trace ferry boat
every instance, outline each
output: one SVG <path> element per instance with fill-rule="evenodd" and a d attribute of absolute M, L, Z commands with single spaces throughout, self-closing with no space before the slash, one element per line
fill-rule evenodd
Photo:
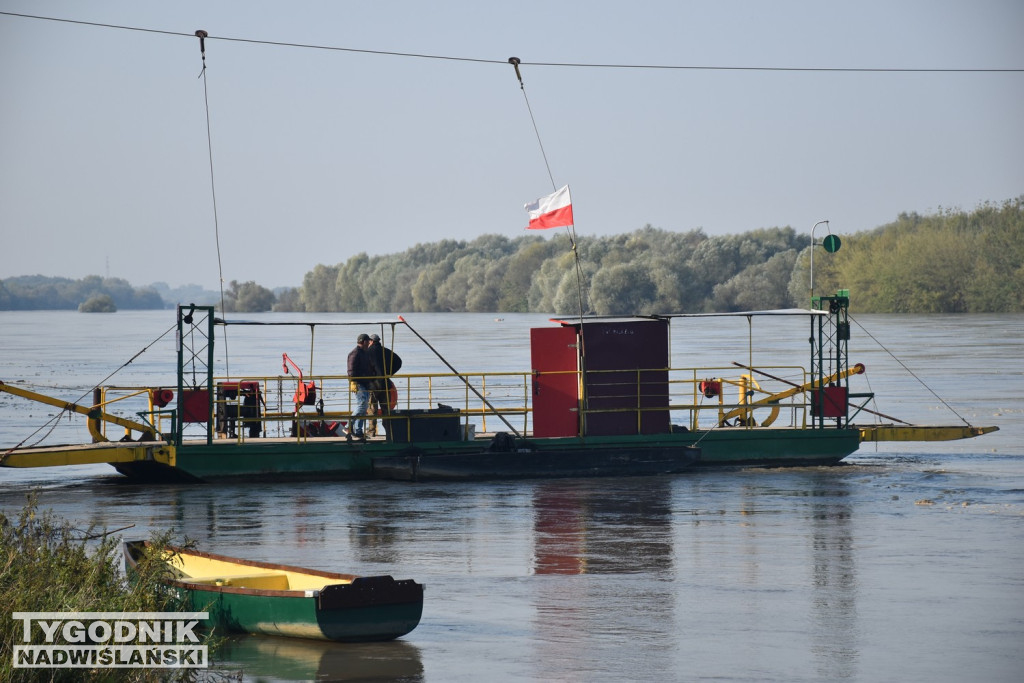
<path fill-rule="evenodd" d="M 0 449 L 0 466 L 35 467 L 106 463 L 134 481 L 169 481 L 365 479 L 438 480 L 664 475 L 721 466 L 805 466 L 837 464 L 868 441 L 933 441 L 969 438 L 995 431 L 997 427 L 911 425 L 894 420 L 864 425 L 873 393 L 852 391 L 850 381 L 865 370 L 848 362 L 849 293 L 813 298 L 812 307 L 738 314 L 804 316 L 810 321 L 810 356 L 807 368 L 774 368 L 734 363 L 729 368 L 674 368 L 669 350 L 672 315 L 556 320 L 530 331 L 531 368 L 515 372 L 463 374 L 448 364 L 449 373 L 399 374 L 389 378 L 395 389 L 385 410 L 376 417 L 383 433 L 360 441 L 344 437 L 355 404 L 347 375 L 292 375 L 285 356 L 284 375 L 254 376 L 217 375 L 214 358 L 218 329 L 255 324 L 218 318 L 212 306 L 182 305 L 177 308 L 177 374 L 175 384 L 95 388 L 93 405 L 71 404 L 0 381 L 0 390 L 87 416 L 91 442 L 72 445 Z M 437 353 L 403 318 L 380 324 L 406 327 Z M 132 417 L 111 413 L 134 404 Z"/>

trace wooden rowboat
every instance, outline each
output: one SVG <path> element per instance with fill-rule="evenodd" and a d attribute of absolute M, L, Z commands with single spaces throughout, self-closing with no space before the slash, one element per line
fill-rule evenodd
<path fill-rule="evenodd" d="M 423 586 L 412 580 L 396 580 L 389 576 L 359 576 L 239 559 L 169 546 L 165 561 L 171 568 L 173 577 L 165 582 L 184 602 L 183 609 L 210 613 L 204 626 L 228 631 L 349 642 L 392 640 L 407 634 L 417 626 L 422 614 Z M 124 544 L 126 568 L 131 573 L 143 555 L 149 542 L 131 541 Z"/>

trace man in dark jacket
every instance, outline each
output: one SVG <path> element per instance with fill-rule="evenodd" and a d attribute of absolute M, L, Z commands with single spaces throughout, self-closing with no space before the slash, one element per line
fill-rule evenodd
<path fill-rule="evenodd" d="M 353 438 L 365 441 L 364 425 L 371 395 L 374 385 L 374 378 L 381 374 L 375 355 L 369 352 L 370 338 L 365 334 L 358 334 L 356 347 L 349 353 L 347 361 L 347 373 L 350 379 L 350 390 L 356 394 L 354 408 L 346 435 L 350 442 Z"/>
<path fill-rule="evenodd" d="M 400 356 L 388 348 L 383 346 L 377 333 L 369 336 L 370 341 L 369 352 L 373 357 L 380 371 L 381 378 L 372 389 L 370 397 L 368 415 L 390 415 L 391 407 L 389 394 L 391 385 L 389 378 L 401 369 L 402 363 Z M 370 419 L 368 423 L 367 432 L 372 435 L 376 435 L 376 420 Z"/>

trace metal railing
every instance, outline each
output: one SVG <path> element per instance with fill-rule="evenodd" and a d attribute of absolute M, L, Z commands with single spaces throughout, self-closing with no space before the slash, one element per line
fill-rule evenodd
<path fill-rule="evenodd" d="M 587 372 L 587 384 L 600 383 L 603 402 L 616 404 L 611 408 L 589 406 L 579 411 L 584 419 L 610 413 L 634 414 L 638 432 L 649 415 L 668 412 L 671 425 L 693 431 L 721 427 L 784 426 L 790 428 L 807 428 L 810 402 L 803 391 L 771 403 L 756 405 L 787 387 L 807 383 L 808 374 L 802 367 L 759 367 L 781 381 L 760 379 L 732 367 L 672 368 Z M 350 390 L 350 378 L 344 375 L 315 375 L 302 378 L 315 387 L 315 397 L 301 402 L 298 381 L 293 375 L 254 377 L 215 377 L 211 414 L 194 422 L 193 430 L 206 429 L 204 419 L 213 420 L 216 439 L 242 441 L 258 437 L 309 438 L 336 422 L 336 434 L 343 434 L 341 427 L 352 419 L 356 398 Z M 391 377 L 397 396 L 393 409 L 363 418 L 383 422 L 385 431 L 395 420 L 406 420 L 414 413 L 423 418 L 451 416 L 447 409 L 456 411 L 465 436 L 503 430 L 506 421 L 529 435 L 532 417 L 531 392 L 535 374 L 528 372 L 432 373 L 404 374 Z M 175 411 L 154 400 L 171 387 L 105 387 L 99 398 L 104 409 L 123 402 L 162 434 L 173 430 Z M 579 384 L 578 371 L 544 373 L 576 375 Z M 190 425 L 186 422 L 183 432 L 187 439 Z M 651 373 L 659 375 L 658 381 L 651 380 Z"/>

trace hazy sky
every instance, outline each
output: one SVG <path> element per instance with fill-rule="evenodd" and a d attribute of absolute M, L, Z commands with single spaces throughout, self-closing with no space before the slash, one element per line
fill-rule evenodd
<path fill-rule="evenodd" d="M 668 230 L 731 234 L 784 225 L 805 232 L 825 218 L 837 234 L 873 229 L 905 211 L 969 210 L 1024 194 L 1024 74 L 599 68 L 548 64 L 905 69 L 1024 69 L 1024 3 L 1020 0 L 709 1 L 466 1 L 177 2 L 0 0 L 0 11 L 149 29 L 142 32 L 0 15 L 0 277 L 37 274 L 77 278 L 92 274 L 125 278 L 137 286 L 157 281 L 218 287 L 217 231 L 224 279 L 296 286 L 317 263 L 337 264 L 358 253 L 383 254 L 446 238 L 470 239 L 489 232 L 518 237 L 528 221 L 523 205 L 553 190 L 523 94 L 507 58 L 520 57 L 526 92 L 556 185 L 570 184 L 579 235 L 624 234 L 648 224 Z M 204 29 L 217 222 L 214 218 L 201 59 L 195 29 Z M 257 44 L 224 38 L 442 56 L 482 61 L 444 60 Z"/>

